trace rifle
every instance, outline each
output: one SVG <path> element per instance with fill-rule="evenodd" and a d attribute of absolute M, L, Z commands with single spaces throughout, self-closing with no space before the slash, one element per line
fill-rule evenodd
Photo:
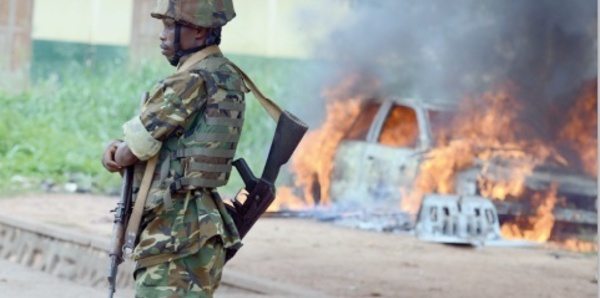
<path fill-rule="evenodd" d="M 121 188 L 121 197 L 114 210 L 110 210 L 114 213 L 114 222 L 110 247 L 109 253 L 110 265 L 107 278 L 109 283 L 109 298 L 112 298 L 116 290 L 116 280 L 118 267 L 123 261 L 123 247 L 125 236 L 125 229 L 130 213 L 132 197 L 133 165 L 125 168 L 123 176 L 123 180 Z"/>
<path fill-rule="evenodd" d="M 233 206 L 226 205 L 228 213 L 231 215 L 238 230 L 241 239 L 243 238 L 258 219 L 268 208 L 275 198 L 276 189 L 274 185 L 280 169 L 289 159 L 308 129 L 307 125 L 288 111 L 283 111 L 278 120 L 274 136 L 263 172 L 260 178 L 255 177 L 251 170 L 243 158 L 237 159 L 233 163 L 244 182 L 245 188 L 249 194 L 243 204 L 236 200 L 232 200 Z M 227 251 L 226 260 L 231 259 L 237 251 L 237 249 L 231 249 Z"/>

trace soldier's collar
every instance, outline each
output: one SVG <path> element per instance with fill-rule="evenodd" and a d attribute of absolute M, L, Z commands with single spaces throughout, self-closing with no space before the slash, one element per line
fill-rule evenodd
<path fill-rule="evenodd" d="M 213 45 L 205 48 L 204 49 L 193 54 L 191 54 L 184 58 L 179 64 L 175 73 L 180 73 L 188 70 L 191 66 L 211 55 L 216 54 L 221 54 L 221 50 L 217 45 Z"/>

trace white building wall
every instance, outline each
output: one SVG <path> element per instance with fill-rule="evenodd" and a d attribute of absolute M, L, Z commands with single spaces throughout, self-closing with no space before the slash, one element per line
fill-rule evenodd
<path fill-rule="evenodd" d="M 131 29 L 131 19 L 133 7 L 133 0 L 36 0 L 34 5 L 33 28 L 32 35 L 34 39 L 51 40 L 96 44 L 121 45 L 125 46 L 129 44 Z"/>
<path fill-rule="evenodd" d="M 329 34 L 331 28 L 347 20 L 349 9 L 349 0 L 233 0 L 238 16 L 225 27 L 222 47 L 224 51 L 232 53 L 276 57 L 289 57 L 302 58 L 308 56 L 309 52 L 307 45 Z M 130 44 L 132 32 L 133 0 L 37 0 L 34 7 L 33 34 L 34 39 L 126 46 Z M 149 17 L 149 12 L 143 12 L 148 14 L 148 23 L 157 21 Z M 156 40 L 158 46 L 158 29 Z"/>

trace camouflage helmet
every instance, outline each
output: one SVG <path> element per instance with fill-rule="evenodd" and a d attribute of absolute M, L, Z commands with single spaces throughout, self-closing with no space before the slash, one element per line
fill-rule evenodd
<path fill-rule="evenodd" d="M 187 25 L 198 27 L 209 28 L 222 27 L 236 16 L 233 5 L 233 0 L 158 0 L 156 5 L 150 16 L 158 19 L 171 18 L 180 23 Z"/>

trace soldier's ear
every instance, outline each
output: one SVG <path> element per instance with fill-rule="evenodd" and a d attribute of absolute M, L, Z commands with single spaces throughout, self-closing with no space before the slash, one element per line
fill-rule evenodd
<path fill-rule="evenodd" d="M 209 30 L 206 28 L 198 28 L 197 27 L 195 36 L 196 40 L 201 40 L 205 39 L 208 35 Z"/>

